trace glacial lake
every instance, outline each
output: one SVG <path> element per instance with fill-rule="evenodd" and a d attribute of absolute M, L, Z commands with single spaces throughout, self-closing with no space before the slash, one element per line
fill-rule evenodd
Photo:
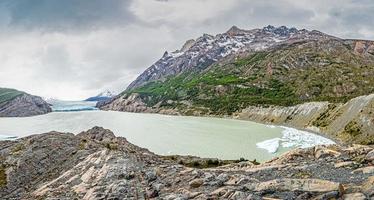
<path fill-rule="evenodd" d="M 241 120 L 200 117 L 172 116 L 153 114 L 134 113 L 110 111 L 103 111 L 95 110 L 93 111 L 67 112 L 54 112 L 47 114 L 38 116 L 22 118 L 0 118 L 0 137 L 4 138 L 17 136 L 21 137 L 33 134 L 42 133 L 53 131 L 70 132 L 76 134 L 80 132 L 91 128 L 94 126 L 100 126 L 112 130 L 116 136 L 122 136 L 132 143 L 142 147 L 147 148 L 153 152 L 163 155 L 191 155 L 203 157 L 226 159 L 236 159 L 243 158 L 251 160 L 256 159 L 260 161 L 268 160 L 283 153 L 288 150 L 299 147 L 307 147 L 319 144 L 328 144 L 334 142 L 320 136 L 303 131 L 285 127 L 272 126 Z"/>

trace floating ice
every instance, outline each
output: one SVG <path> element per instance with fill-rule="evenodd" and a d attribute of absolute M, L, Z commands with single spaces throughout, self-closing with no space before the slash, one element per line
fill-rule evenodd
<path fill-rule="evenodd" d="M 283 134 L 281 138 L 275 138 L 263 141 L 256 144 L 257 147 L 260 148 L 267 150 L 270 153 L 276 153 L 280 145 L 285 148 L 292 148 L 290 147 L 299 148 L 306 148 L 318 145 L 336 144 L 331 140 L 323 137 L 306 131 L 303 131 L 292 128 L 280 126 L 283 128 L 282 134 Z"/>
<path fill-rule="evenodd" d="M 306 148 L 318 145 L 336 144 L 331 140 L 323 137 L 306 131 L 303 131 L 292 128 L 280 126 L 284 129 L 282 132 L 283 135 L 282 140 L 282 147 L 295 147 Z"/>
<path fill-rule="evenodd" d="M 266 127 L 271 128 L 276 128 L 276 126 L 274 125 L 266 125 Z"/>
<path fill-rule="evenodd" d="M 274 153 L 277 152 L 277 151 L 279 147 L 279 142 L 282 140 L 279 138 L 274 138 L 272 139 L 266 140 L 258 143 L 255 145 L 259 148 L 261 148 L 266 150 L 270 153 Z"/>

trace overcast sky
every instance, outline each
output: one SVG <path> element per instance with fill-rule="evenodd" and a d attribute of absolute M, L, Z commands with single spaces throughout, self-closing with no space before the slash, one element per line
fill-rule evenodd
<path fill-rule="evenodd" d="M 180 48 L 187 39 L 196 38 L 204 33 L 215 34 L 224 32 L 234 25 L 244 29 L 261 28 L 269 24 L 277 26 L 283 25 L 299 28 L 314 29 L 344 38 L 357 38 L 374 40 L 374 0 L 280 0 L 274 1 L 252 0 L 0 0 L 0 87 L 14 88 L 45 97 L 51 97 L 63 99 L 82 99 L 94 95 L 106 89 L 121 91 L 140 73 L 161 57 L 164 51 L 172 51 Z"/>

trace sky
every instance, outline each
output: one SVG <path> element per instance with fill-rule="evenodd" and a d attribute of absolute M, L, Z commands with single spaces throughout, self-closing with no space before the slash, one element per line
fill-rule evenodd
<path fill-rule="evenodd" d="M 120 92 L 142 72 L 160 58 L 164 52 L 180 49 L 186 40 L 199 37 L 205 33 L 213 35 L 227 31 L 233 24 L 243 29 L 261 28 L 267 25 L 295 27 L 301 29 L 318 30 L 338 37 L 374 40 L 374 1 L 370 0 L 278 0 L 274 1 L 252 0 L 62 0 L 0 0 L 0 87 L 14 88 L 47 98 L 56 98 L 66 100 L 78 100 L 93 96 L 105 90 Z"/>

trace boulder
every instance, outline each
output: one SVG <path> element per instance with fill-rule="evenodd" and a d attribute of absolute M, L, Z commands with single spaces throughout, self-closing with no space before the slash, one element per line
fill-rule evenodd
<path fill-rule="evenodd" d="M 195 179 L 189 182 L 189 186 L 192 188 L 197 188 L 201 186 L 204 182 L 203 179 L 197 178 L 199 179 Z"/>
<path fill-rule="evenodd" d="M 332 150 L 322 146 L 319 146 L 315 148 L 315 157 L 316 159 L 320 159 L 328 157 L 337 157 L 341 154 L 340 153 L 334 150 Z"/>
<path fill-rule="evenodd" d="M 374 176 L 370 176 L 372 177 L 369 177 L 367 181 L 366 180 L 362 186 L 362 191 L 369 195 L 370 195 L 374 196 Z"/>
<path fill-rule="evenodd" d="M 365 157 L 366 160 L 370 161 L 374 161 L 374 150 L 373 150 L 369 152 Z"/>
<path fill-rule="evenodd" d="M 374 166 L 366 166 L 368 167 L 359 168 L 351 172 L 354 173 L 361 173 L 365 174 L 374 173 Z"/>
<path fill-rule="evenodd" d="M 339 162 L 334 164 L 334 167 L 337 168 L 348 167 L 354 165 L 354 162 L 352 161 L 347 161 L 345 162 Z"/>

